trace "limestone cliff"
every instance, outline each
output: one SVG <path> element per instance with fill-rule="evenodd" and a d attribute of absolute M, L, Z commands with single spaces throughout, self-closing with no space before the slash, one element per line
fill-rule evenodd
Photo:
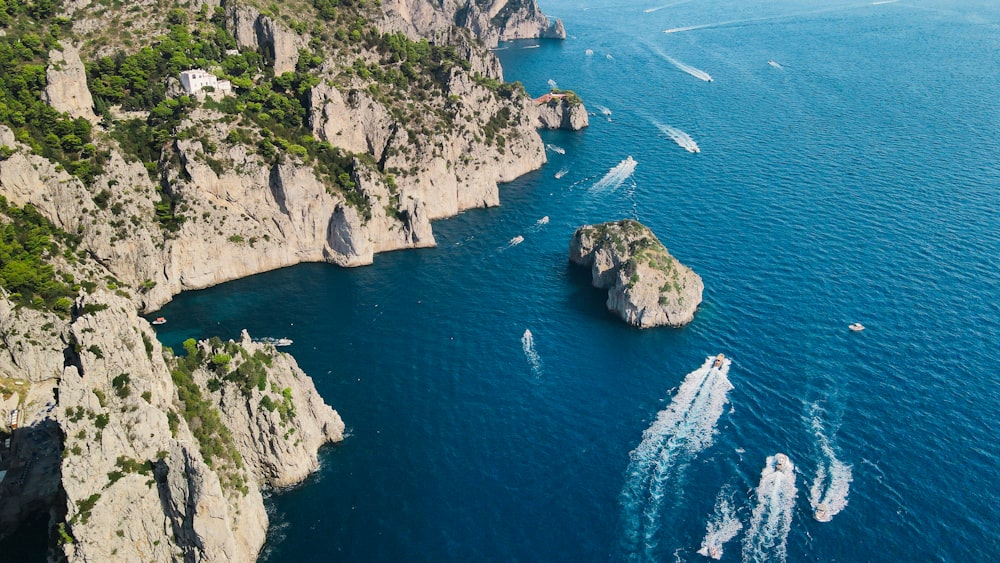
<path fill-rule="evenodd" d="M 441 33 L 454 24 L 473 31 L 486 46 L 495 47 L 499 41 L 532 38 L 550 38 L 565 39 L 566 32 L 561 20 L 550 21 L 541 11 L 534 0 L 386 0 L 382 2 L 385 13 L 387 25 L 398 27 L 407 26 L 416 33 L 425 36 Z"/>
<path fill-rule="evenodd" d="M 84 66 L 80 58 L 78 49 L 72 46 L 67 46 L 62 50 L 54 50 L 49 53 L 50 64 L 46 72 L 46 87 L 43 93 L 43 99 L 57 111 L 64 112 L 75 118 L 82 117 L 91 121 L 97 121 L 93 109 L 93 100 L 87 85 L 87 79 Z"/>
<path fill-rule="evenodd" d="M 622 221 L 583 226 L 576 230 L 570 244 L 569 256 L 572 262 L 591 268 L 594 287 L 609 288 L 607 307 L 631 325 L 641 328 L 667 325 L 677 327 L 689 323 L 702 299 L 703 283 L 700 276 L 674 258 L 648 228 L 633 220 Z"/>
<path fill-rule="evenodd" d="M 13 434 L 14 443 L 33 444 L 35 451 L 16 447 L 17 457 L 27 462 L 14 464 L 8 477 L 29 485 L 29 492 L 4 488 L 0 518 L 9 523 L 34 504 L 55 501 L 61 488 L 62 508 L 53 516 L 62 523 L 56 534 L 69 561 L 254 561 L 264 541 L 268 522 L 259 488 L 286 486 L 300 481 L 317 467 L 316 449 L 328 442 L 342 440 L 344 427 L 338 415 L 319 397 L 311 381 L 292 360 L 269 345 L 254 343 L 245 333 L 241 342 L 206 341 L 191 347 L 188 357 L 175 359 L 164 353 L 149 325 L 138 317 L 129 299 L 100 291 L 76 301 L 73 321 L 13 307 L 7 298 L 0 299 L 0 334 L 10 346 L 0 359 L 4 372 L 13 363 L 27 379 L 24 426 Z M 40 487 L 35 472 L 52 465 L 59 471 L 45 471 L 56 483 Z M 14 318 L 30 330 L 25 333 L 9 329 Z M 61 432 L 43 432 L 57 423 Z"/>

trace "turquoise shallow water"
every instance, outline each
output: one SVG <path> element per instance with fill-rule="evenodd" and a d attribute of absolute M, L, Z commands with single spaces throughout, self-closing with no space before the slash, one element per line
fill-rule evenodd
<path fill-rule="evenodd" d="M 580 133 L 546 132 L 550 163 L 500 190 L 502 206 L 435 223 L 438 248 L 379 255 L 372 267 L 344 270 L 325 265 L 303 265 L 180 296 L 162 310 L 161 340 L 175 346 L 188 337 L 252 335 L 293 338 L 290 350 L 348 424 L 345 443 L 322 451 L 322 471 L 302 486 L 269 497 L 273 524 L 265 561 L 503 561 L 695 560 L 719 491 L 728 490 L 743 528 L 724 548 L 723 560 L 780 560 L 781 549 L 744 547 L 766 457 L 784 451 L 798 468 L 796 500 L 763 505 L 791 518 L 770 531 L 790 561 L 989 560 L 1000 551 L 997 439 L 1000 323 L 1000 197 L 1000 9 L 988 2 L 717 2 L 580 3 L 543 1 L 544 11 L 564 19 L 570 39 L 506 44 L 499 50 L 508 80 L 521 80 L 535 96 L 547 90 L 549 80 L 580 93 L 593 113 L 590 128 Z M 675 255 L 705 278 L 704 301 L 693 323 L 682 329 L 632 330 L 605 312 L 603 294 L 589 286 L 589 274 L 566 263 L 568 239 L 579 224 L 634 216 L 652 228 Z M 719 351 L 731 357 L 729 401 L 716 420 L 698 403 L 686 410 L 678 434 L 715 427 L 714 441 L 698 449 L 660 435 L 652 472 L 633 477 L 629 458 L 660 411 L 667 408 L 687 374 Z M 852 468 L 847 505 L 826 524 L 813 520 L 809 490 L 818 471 L 833 468 L 830 456 Z M 657 124 L 686 131 L 702 150 L 695 155 L 681 148 Z M 628 485 L 663 484 L 658 494 L 633 499 L 623 494 Z M 637 163 L 633 175 L 615 178 L 615 168 L 630 155 Z M 526 328 L 533 335 L 533 351 L 521 344 Z M 846 330 L 856 320 L 869 327 L 860 334 Z"/>

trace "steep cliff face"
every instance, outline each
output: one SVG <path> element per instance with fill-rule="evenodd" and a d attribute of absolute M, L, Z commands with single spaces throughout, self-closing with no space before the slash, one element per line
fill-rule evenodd
<path fill-rule="evenodd" d="M 93 109 L 93 100 L 87 85 L 86 72 L 78 51 L 74 46 L 70 45 L 61 50 L 54 50 L 49 53 L 50 64 L 46 71 L 46 87 L 42 98 L 57 111 L 64 112 L 75 118 L 82 117 L 92 122 L 97 121 Z"/>
<path fill-rule="evenodd" d="M 400 28 L 403 23 L 418 34 L 426 37 L 441 33 L 453 24 L 472 30 L 486 46 L 495 47 L 499 41 L 530 38 L 550 38 L 565 39 L 566 31 L 560 19 L 552 23 L 541 11 L 534 0 L 387 0 L 382 3 L 388 25 Z"/>
<path fill-rule="evenodd" d="M 5 496 L 1 519 L 18 506 L 40 499 L 51 502 L 61 483 L 65 522 L 57 533 L 68 561 L 152 560 L 159 561 L 254 561 L 264 541 L 268 522 L 259 490 L 264 486 L 286 486 L 300 481 L 317 467 L 317 449 L 325 443 L 342 440 L 344 426 L 337 413 L 322 401 L 311 381 L 290 358 L 269 345 L 254 343 L 245 333 L 241 342 L 204 342 L 192 348 L 196 356 L 167 361 L 149 325 L 138 317 L 129 299 L 100 291 L 76 301 L 74 319 L 69 323 L 54 316 L 13 307 L 6 298 L 0 300 L 0 333 L 11 346 L 0 360 L 30 377 L 24 424 L 40 434 L 53 418 L 64 435 L 60 465 L 58 444 L 41 453 L 22 451 L 31 461 L 13 473 L 32 476 L 32 466 L 56 461 L 55 486 L 45 489 L 32 479 L 33 499 Z M 10 330 L 12 319 L 18 319 L 19 332 Z M 218 359 L 229 352 L 224 366 Z"/>
<path fill-rule="evenodd" d="M 591 268 L 594 287 L 609 288 L 607 307 L 631 325 L 641 328 L 660 326 L 681 326 L 693 320 L 694 313 L 702 300 L 703 282 L 697 274 L 674 258 L 648 228 L 633 220 L 582 226 L 577 230 L 571 240 L 569 255 L 572 262 Z"/>

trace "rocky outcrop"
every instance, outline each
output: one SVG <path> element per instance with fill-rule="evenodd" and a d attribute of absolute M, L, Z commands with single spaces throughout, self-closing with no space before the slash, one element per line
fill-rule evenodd
<path fill-rule="evenodd" d="M 0 333 L 12 347 L 6 362 L 18 361 L 18 372 L 32 377 L 25 408 L 29 411 L 21 431 L 33 434 L 19 450 L 7 480 L 23 482 L 27 474 L 31 492 L 4 490 L 0 521 L 11 523 L 41 502 L 44 511 L 60 492 L 64 499 L 54 512 L 63 551 L 68 561 L 255 561 L 264 542 L 268 521 L 259 489 L 296 484 L 317 468 L 317 449 L 325 443 L 342 440 L 344 426 L 337 413 L 323 402 L 311 381 L 288 355 L 278 353 L 271 344 L 253 343 L 245 332 L 240 342 L 205 341 L 191 347 L 187 358 L 166 359 L 151 327 L 140 318 L 129 299 L 99 291 L 77 300 L 71 323 L 50 315 L 15 309 L 5 297 L 0 299 Z M 12 317 L 19 317 L 20 332 L 7 329 Z M 57 394 L 42 383 L 58 381 Z M 53 346 L 56 335 L 66 339 L 61 347 Z M 63 363 L 55 380 L 49 370 Z"/>
<path fill-rule="evenodd" d="M 46 87 L 42 94 L 42 99 L 58 111 L 67 113 L 74 118 L 85 118 L 92 122 L 96 122 L 96 116 L 93 110 L 94 103 L 87 84 L 86 70 L 80 58 L 78 49 L 71 45 L 65 47 L 61 50 L 53 50 L 49 52 L 49 65 L 46 70 Z"/>
<path fill-rule="evenodd" d="M 437 37 L 453 24 L 471 30 L 488 47 L 495 47 L 499 41 L 532 38 L 566 38 L 566 31 L 560 19 L 552 23 L 541 11 L 534 0 L 384 0 L 382 4 L 385 15 L 385 25 L 394 28 L 407 28 L 424 37 Z"/>
<path fill-rule="evenodd" d="M 582 226 L 576 230 L 571 241 L 569 255 L 572 262 L 591 268 L 594 287 L 609 288 L 607 307 L 628 323 L 639 328 L 666 326 L 678 327 L 690 322 L 702 299 L 703 283 L 700 276 L 674 258 L 648 228 L 633 220 Z"/>
<path fill-rule="evenodd" d="M 540 128 L 551 129 L 559 129 L 577 131 L 589 126 L 588 112 L 580 99 L 574 94 L 547 94 L 534 100 L 534 108 L 537 120 L 537 124 Z"/>
<path fill-rule="evenodd" d="M 293 71 L 299 56 L 299 50 L 307 46 L 308 42 L 305 38 L 273 20 L 271 17 L 261 14 L 257 9 L 250 5 L 229 1 L 224 2 L 227 27 L 234 37 L 240 48 L 260 49 L 272 60 L 275 75 Z"/>

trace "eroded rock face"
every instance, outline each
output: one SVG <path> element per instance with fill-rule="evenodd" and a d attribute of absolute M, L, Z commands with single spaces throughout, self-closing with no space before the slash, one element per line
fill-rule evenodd
<path fill-rule="evenodd" d="M 633 220 L 622 221 L 583 226 L 576 230 L 570 244 L 569 256 L 572 262 L 591 268 L 594 287 L 609 288 L 607 307 L 631 325 L 641 328 L 660 326 L 679 327 L 692 321 L 695 312 L 702 299 L 703 283 L 699 276 L 672 256 L 648 228 Z"/>
<path fill-rule="evenodd" d="M 82 117 L 92 122 L 96 122 L 96 116 L 93 110 L 94 103 L 87 84 L 86 70 L 80 58 L 78 49 L 72 45 L 68 45 L 61 50 L 52 50 L 49 54 L 49 65 L 46 71 L 46 87 L 42 96 L 43 100 L 59 112 L 66 112 L 75 118 Z"/>
<path fill-rule="evenodd" d="M 285 486 L 301 481 L 317 467 L 317 450 L 325 443 L 342 440 L 344 426 L 337 413 L 321 400 L 312 382 L 289 356 L 277 352 L 272 345 L 255 343 L 245 334 L 240 342 L 199 343 L 199 362 L 185 378 L 176 379 L 149 324 L 139 318 L 130 300 L 100 291 L 77 300 L 72 322 L 48 319 L 64 325 L 68 342 L 64 351 L 42 346 L 32 355 L 19 354 L 23 364 L 38 356 L 66 357 L 58 384 L 58 404 L 48 411 L 65 436 L 59 473 L 65 498 L 63 531 L 74 539 L 61 547 L 69 561 L 254 561 L 264 543 L 268 521 L 259 488 Z M 27 372 L 46 370 L 55 358 L 24 367 Z M 232 356 L 223 367 L 212 362 L 228 351 Z M 197 408 L 190 392 L 196 387 L 204 404 Z M 9 311 L 9 302 L 2 299 L 0 311 Z M 253 373 L 253 386 L 247 385 L 248 373 Z M 32 419 L 32 426 L 51 423 Z"/>
<path fill-rule="evenodd" d="M 577 99 L 558 98 L 548 95 L 535 100 L 535 110 L 538 127 L 548 129 L 559 129 L 577 131 L 589 126 L 589 117 L 585 106 Z"/>
<path fill-rule="evenodd" d="M 429 37 L 441 32 L 451 25 L 467 28 L 477 35 L 481 41 L 489 47 L 495 47 L 499 41 L 532 38 L 566 38 L 566 31 L 560 19 L 552 23 L 539 9 L 535 0 L 386 0 L 382 3 L 387 22 L 395 27 L 407 26 L 422 36 Z"/>

